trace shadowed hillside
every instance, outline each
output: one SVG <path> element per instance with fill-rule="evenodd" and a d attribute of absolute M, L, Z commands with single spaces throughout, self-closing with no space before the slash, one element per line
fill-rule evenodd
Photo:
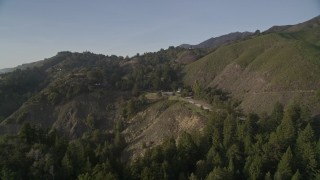
<path fill-rule="evenodd" d="M 13 70 L 13 72 L 1 75 L 0 84 L 0 101 L 0 130 L 1 134 L 8 134 L 17 133 L 22 125 L 26 123 L 38 125 L 44 128 L 52 129 L 56 129 L 67 136 L 73 138 L 81 137 L 86 132 L 96 129 L 109 131 L 113 129 L 114 123 L 119 120 L 125 115 L 120 112 L 124 104 L 131 99 L 139 97 L 145 91 L 155 91 L 172 89 L 181 86 L 181 82 L 179 72 L 180 67 L 175 61 L 185 49 L 170 47 L 169 49 L 160 51 L 155 53 L 147 53 L 130 58 L 100 55 L 87 52 L 82 53 L 60 52 L 56 56 L 34 63 L 29 64 L 30 68 Z"/>

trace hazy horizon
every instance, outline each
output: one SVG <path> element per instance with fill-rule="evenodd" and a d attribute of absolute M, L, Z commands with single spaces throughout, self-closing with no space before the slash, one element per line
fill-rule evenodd
<path fill-rule="evenodd" d="M 51 57 L 60 51 L 82 52 L 87 51 L 106 55 L 131 56 L 137 53 L 151 52 L 182 44 L 197 44 L 207 39 L 237 31 L 254 31 L 258 29 L 263 31 L 274 25 L 283 25 L 300 23 L 319 15 L 320 3 L 315 0 L 305 1 L 295 0 L 288 3 L 281 1 L 256 2 L 252 0 L 223 2 L 206 0 L 200 2 L 176 0 L 151 2 L 146 0 L 140 0 L 132 2 L 118 1 L 104 1 L 100 0 L 93 2 L 81 0 L 71 0 L 67 2 L 62 0 L 52 1 L 44 1 L 0 0 L 0 36 L 1 40 L 0 47 L 0 69 L 12 67 L 22 64 L 36 61 Z"/>

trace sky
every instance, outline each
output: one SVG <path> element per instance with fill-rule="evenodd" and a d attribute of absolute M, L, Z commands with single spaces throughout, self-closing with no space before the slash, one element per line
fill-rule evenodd
<path fill-rule="evenodd" d="M 131 56 L 139 53 L 152 52 L 185 43 L 192 44 L 197 44 L 207 39 L 237 31 L 254 31 L 258 29 L 263 31 L 274 25 L 283 25 L 300 23 L 320 15 L 320 0 L 229 0 L 225 1 L 219 0 L 133 0 L 15 0 L 0 0 L 0 69 L 17 66 L 21 64 L 40 60 L 54 56 L 58 51 L 67 51 L 78 52 L 89 51 L 100 54 L 111 55 Z"/>

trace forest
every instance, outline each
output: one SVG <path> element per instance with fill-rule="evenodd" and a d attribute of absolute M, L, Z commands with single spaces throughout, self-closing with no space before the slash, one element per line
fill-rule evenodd
<path fill-rule="evenodd" d="M 208 122 L 203 132 L 190 133 L 183 133 L 178 140 L 169 138 L 160 145 L 147 150 L 144 156 L 130 163 L 123 161 L 121 151 L 125 148 L 126 143 L 121 134 L 122 126 L 121 122 L 116 124 L 112 133 L 99 130 L 93 130 L 84 134 L 81 138 L 74 140 L 69 139 L 60 135 L 55 131 L 49 131 L 32 125 L 26 124 L 22 127 L 18 135 L 12 136 L 1 136 L 0 145 L 0 159 L 1 179 L 77 179 L 82 180 L 87 179 L 247 179 L 316 179 L 320 177 L 319 167 L 320 163 L 320 140 L 319 123 L 312 118 L 308 108 L 293 103 L 286 111 L 281 104 L 277 102 L 272 113 L 259 116 L 253 113 L 246 115 L 245 119 L 239 118 L 239 114 L 235 111 L 212 112 Z"/>

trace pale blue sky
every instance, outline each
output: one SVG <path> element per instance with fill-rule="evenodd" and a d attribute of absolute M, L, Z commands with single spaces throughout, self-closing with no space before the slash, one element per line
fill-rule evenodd
<path fill-rule="evenodd" d="M 82 52 L 87 50 L 96 53 L 110 55 L 114 54 L 124 56 L 153 51 L 157 51 L 161 48 L 166 48 L 171 45 L 176 46 L 183 43 L 196 44 L 206 39 L 236 31 L 255 31 L 256 29 L 265 30 L 273 25 L 295 24 L 312 18 L 320 14 L 320 0 L 229 0 L 225 1 L 219 0 L 142 0 L 27 0 L 0 0 L 0 68 L 12 67 L 20 64 L 44 59 L 52 56 L 63 50 Z"/>

